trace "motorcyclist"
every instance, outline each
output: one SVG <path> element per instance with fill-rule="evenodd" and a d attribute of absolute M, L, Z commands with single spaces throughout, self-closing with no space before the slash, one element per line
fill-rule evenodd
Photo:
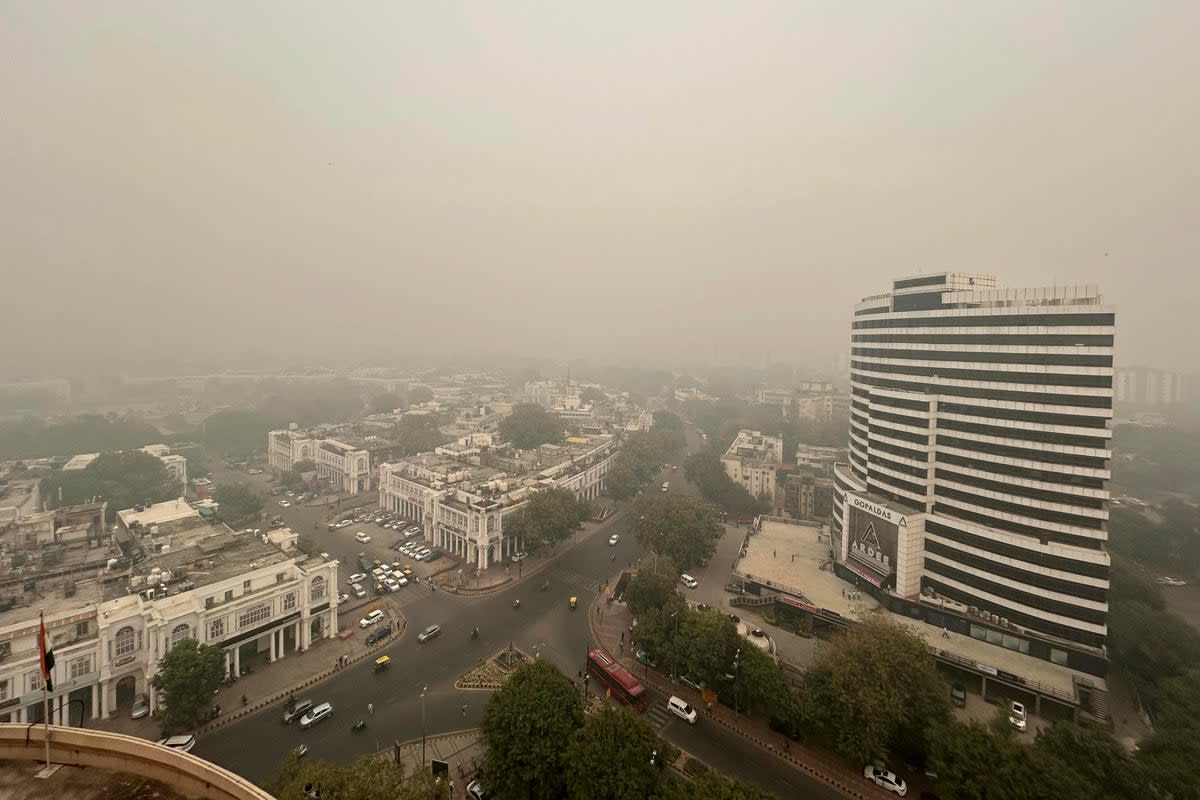
<path fill-rule="evenodd" d="M 515 601 L 514 599 L 513 607 L 515 608 L 519 608 L 520 606 L 520 599 L 516 599 Z"/>
<path fill-rule="evenodd" d="M 479 630 L 476 626 L 472 631 L 470 635 L 472 639 L 478 638 L 479 634 Z"/>

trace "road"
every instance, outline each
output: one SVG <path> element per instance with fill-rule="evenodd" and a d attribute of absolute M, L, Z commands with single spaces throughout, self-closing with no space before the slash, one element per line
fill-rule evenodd
<path fill-rule="evenodd" d="M 540 573 L 498 593 L 479 598 L 442 593 L 405 595 L 406 634 L 383 652 L 392 658 L 392 669 L 374 674 L 369 659 L 334 675 L 297 698 L 332 703 L 335 712 L 328 720 L 306 731 L 281 724 L 282 707 L 252 715 L 199 740 L 193 753 L 256 781 L 270 775 L 293 747 L 302 742 L 309 746 L 309 758 L 344 762 L 401 741 L 478 726 L 490 692 L 456 690 L 453 683 L 483 658 L 493 655 L 511 643 L 528 653 L 549 660 L 569 676 L 577 675 L 592 644 L 586 616 L 589 604 L 607 579 L 643 553 L 623 514 L 601 532 L 570 548 Z M 647 718 L 659 735 L 724 774 L 755 784 L 782 797 L 802 796 L 827 800 L 844 797 L 830 787 L 810 778 L 729 731 L 702 721 L 693 727 L 676 718 L 652 713 Z M 336 557 L 350 565 L 359 545 L 344 533 L 313 530 L 312 525 L 324 515 L 323 510 L 294 507 L 277 511 L 294 530 L 305 531 Z M 671 481 L 670 492 L 696 493 L 680 470 L 665 470 L 647 489 L 655 492 L 664 480 Z M 418 645 L 415 634 L 434 622 L 444 629 L 440 638 Z M 214 473 L 214 481 L 251 480 L 262 476 Z M 358 718 L 368 719 L 367 729 L 354 734 L 349 727 Z M 573 595 L 579 598 L 579 610 L 570 611 L 567 599 Z M 481 638 L 471 641 L 468 632 L 478 625 Z M 612 532 L 621 535 L 617 546 L 607 545 Z M 549 579 L 550 589 L 538 591 L 543 580 Z M 514 611 L 511 601 L 521 598 L 521 608 Z M 368 716 L 367 703 L 375 704 L 374 716 Z M 656 696 L 655 702 L 665 706 L 665 696 Z"/>

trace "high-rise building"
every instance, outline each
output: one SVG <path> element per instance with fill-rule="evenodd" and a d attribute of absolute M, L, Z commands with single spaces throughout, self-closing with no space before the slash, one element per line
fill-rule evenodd
<path fill-rule="evenodd" d="M 1114 308 L 1105 305 L 1095 285 L 1002 290 L 991 275 L 939 273 L 894 281 L 892 292 L 867 297 L 855 307 L 851 334 L 849 462 L 837 465 L 833 528 L 837 569 L 894 607 L 904 606 L 938 625 L 937 615 L 951 613 L 967 619 L 970 636 L 1097 675 L 1104 671 L 1109 587 L 1107 536 L 1113 394 Z"/>

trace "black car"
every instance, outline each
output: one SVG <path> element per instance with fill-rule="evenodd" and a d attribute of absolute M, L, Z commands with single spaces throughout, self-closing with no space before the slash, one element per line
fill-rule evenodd
<path fill-rule="evenodd" d="M 308 711 L 312 709 L 314 704 L 311 700 L 298 700 L 290 708 L 286 706 L 282 717 L 283 724 L 290 724 L 302 718 Z"/>
<path fill-rule="evenodd" d="M 388 624 L 376 629 L 369 634 L 366 638 L 366 644 L 369 646 L 390 636 L 391 632 L 391 628 Z"/>
<path fill-rule="evenodd" d="M 961 708 L 966 706 L 966 695 L 964 687 L 960 683 L 955 683 L 951 688 L 951 698 L 953 706 Z"/>

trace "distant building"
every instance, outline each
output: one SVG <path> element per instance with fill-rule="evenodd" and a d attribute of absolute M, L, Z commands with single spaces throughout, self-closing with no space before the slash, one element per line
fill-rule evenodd
<path fill-rule="evenodd" d="M 843 448 L 818 446 L 799 443 L 796 448 L 795 459 L 797 466 L 808 467 L 832 475 L 834 465 L 839 461 L 845 461 L 847 450 Z"/>
<path fill-rule="evenodd" d="M 803 473 L 788 474 L 784 484 L 784 511 L 796 519 L 806 520 L 827 521 L 832 515 L 835 486 L 832 478 Z"/>
<path fill-rule="evenodd" d="M 1168 407 L 1192 400 L 1195 396 L 1196 376 L 1157 369 L 1137 366 L 1116 368 L 1114 378 L 1114 398 L 1117 403 L 1153 407 Z"/>
<path fill-rule="evenodd" d="M 727 475 L 736 483 L 744 487 L 756 498 L 763 495 L 773 500 L 776 490 L 776 472 L 783 462 L 783 437 L 762 435 L 759 431 L 741 430 L 735 440 L 720 459 Z"/>

